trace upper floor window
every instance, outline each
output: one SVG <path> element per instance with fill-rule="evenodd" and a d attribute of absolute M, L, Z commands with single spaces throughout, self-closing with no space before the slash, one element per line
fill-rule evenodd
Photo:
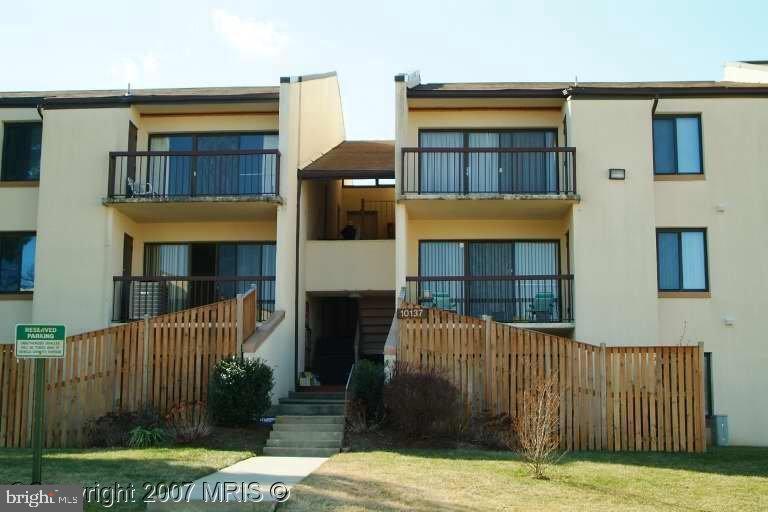
<path fill-rule="evenodd" d="M 41 148 L 42 122 L 19 122 L 17 123 L 4 123 L 2 133 L 2 161 L 0 171 L 0 181 L 39 181 Z"/>
<path fill-rule="evenodd" d="M 31 292 L 34 288 L 36 235 L 32 233 L 0 233 L 0 293 L 8 293 Z"/>
<path fill-rule="evenodd" d="M 653 118 L 653 135 L 654 169 L 655 174 L 703 174 L 701 135 L 701 120 L 699 115 L 660 115 Z"/>
<path fill-rule="evenodd" d="M 660 291 L 708 291 L 709 287 L 708 279 L 706 239 L 706 229 L 687 228 L 685 229 L 657 229 L 657 238 L 658 286 Z"/>

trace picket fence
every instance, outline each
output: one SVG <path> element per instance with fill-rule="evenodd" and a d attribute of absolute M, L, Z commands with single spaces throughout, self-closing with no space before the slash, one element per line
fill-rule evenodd
<path fill-rule="evenodd" d="M 46 447 L 78 447 L 84 444 L 84 427 L 88 421 L 113 411 L 136 411 L 148 406 L 163 414 L 178 403 L 206 400 L 210 372 L 219 360 L 240 352 L 241 344 L 256 330 L 256 291 L 252 291 L 237 298 L 68 337 L 66 341 L 65 358 L 46 361 L 45 440 Z M 34 361 L 16 359 L 13 345 L 0 345 L 0 447 L 24 447 L 30 445 Z"/>
<path fill-rule="evenodd" d="M 705 448 L 705 427 L 703 383 L 703 346 L 596 346 L 553 335 L 518 328 L 486 319 L 463 316 L 446 310 L 429 309 L 423 319 L 400 320 L 396 359 L 413 365 L 439 371 L 453 383 L 461 393 L 468 412 L 475 414 L 507 415 L 513 418 L 522 411 L 525 392 L 533 390 L 540 379 L 551 376 L 560 394 L 560 446 L 565 450 L 704 452 Z"/>

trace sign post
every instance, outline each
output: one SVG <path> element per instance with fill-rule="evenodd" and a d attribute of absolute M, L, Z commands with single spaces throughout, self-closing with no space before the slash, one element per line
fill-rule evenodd
<path fill-rule="evenodd" d="M 17 359 L 35 359 L 35 364 L 32 443 L 33 455 L 32 484 L 41 484 L 44 413 L 45 383 L 45 359 L 63 358 L 65 353 L 66 339 L 66 329 L 64 325 L 43 325 L 17 324 L 15 334 L 15 354 Z"/>

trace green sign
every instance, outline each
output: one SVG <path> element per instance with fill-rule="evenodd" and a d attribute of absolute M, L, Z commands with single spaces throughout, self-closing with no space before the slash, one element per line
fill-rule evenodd
<path fill-rule="evenodd" d="M 64 325 L 16 324 L 15 351 L 16 358 L 63 358 L 65 354 L 66 329 Z"/>

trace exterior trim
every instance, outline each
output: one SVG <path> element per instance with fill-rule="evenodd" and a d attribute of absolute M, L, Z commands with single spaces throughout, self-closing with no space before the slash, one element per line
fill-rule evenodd
<path fill-rule="evenodd" d="M 688 298 L 708 299 L 711 298 L 711 292 L 707 291 L 658 291 L 658 298 L 665 299 Z"/>
<path fill-rule="evenodd" d="M 39 188 L 39 180 L 30 180 L 28 181 L 0 181 L 0 188 Z"/>
<path fill-rule="evenodd" d="M 225 95 L 216 94 L 200 95 L 178 95 L 174 96 L 162 95 L 133 95 L 94 97 L 64 98 L 31 97 L 27 98 L 0 98 L 0 107 L 35 107 L 39 106 L 44 109 L 91 108 L 125 108 L 132 105 L 145 104 L 189 104 L 275 102 L 279 100 L 279 93 L 266 92 L 260 93 Z"/>
<path fill-rule="evenodd" d="M 488 90 L 446 90 L 413 88 L 407 91 L 407 97 L 411 98 L 560 98 L 572 96 L 587 99 L 607 99 L 644 98 L 653 99 L 659 97 L 715 97 L 732 96 L 763 97 L 768 96 L 768 86 L 762 87 L 719 86 L 701 87 L 594 87 L 569 86 L 564 88 L 550 89 L 510 89 Z"/>
<path fill-rule="evenodd" d="M 654 174 L 654 181 L 663 182 L 669 182 L 680 181 L 684 182 L 689 181 L 705 181 L 706 179 L 704 173 L 698 173 L 696 174 Z"/>
<path fill-rule="evenodd" d="M 12 292 L 8 293 L 0 293 L 0 301 L 29 301 L 33 300 L 33 292 Z"/>
<path fill-rule="evenodd" d="M 666 119 L 693 118 L 698 120 L 699 134 L 699 148 L 700 172 L 696 173 L 680 173 L 678 169 L 673 173 L 657 173 L 654 153 L 653 158 L 654 176 L 669 176 L 686 175 L 703 176 L 705 173 L 703 139 L 703 127 L 702 118 L 700 113 L 681 113 L 677 114 L 673 113 L 665 113 L 663 114 L 654 114 L 652 117 L 652 136 L 653 134 L 653 122 L 657 119 Z M 677 168 L 677 158 L 678 154 L 677 141 L 677 129 L 675 123 L 673 133 L 674 138 L 675 166 Z"/>
<path fill-rule="evenodd" d="M 303 179 L 314 180 L 343 179 L 361 179 L 384 178 L 395 179 L 395 174 L 394 170 L 389 171 L 375 170 L 357 170 L 353 171 L 331 170 L 298 170 L 299 177 Z"/>
<path fill-rule="evenodd" d="M 689 297 L 693 294 L 710 293 L 710 282 L 708 240 L 707 228 L 698 228 L 682 227 L 680 228 L 656 228 L 656 242 L 657 276 L 657 289 L 661 298 L 663 293 L 664 295 L 671 294 L 668 298 L 673 298 L 673 294 L 683 294 L 682 296 Z M 703 233 L 705 285 L 705 289 L 684 289 L 674 290 L 670 289 L 664 290 L 660 289 L 661 272 L 658 243 L 659 239 L 659 233 L 673 233 L 678 234 L 678 261 L 680 276 L 680 284 L 682 285 L 683 276 L 682 273 L 683 266 L 682 259 L 682 237 L 679 235 L 684 232 L 699 232 Z"/>

